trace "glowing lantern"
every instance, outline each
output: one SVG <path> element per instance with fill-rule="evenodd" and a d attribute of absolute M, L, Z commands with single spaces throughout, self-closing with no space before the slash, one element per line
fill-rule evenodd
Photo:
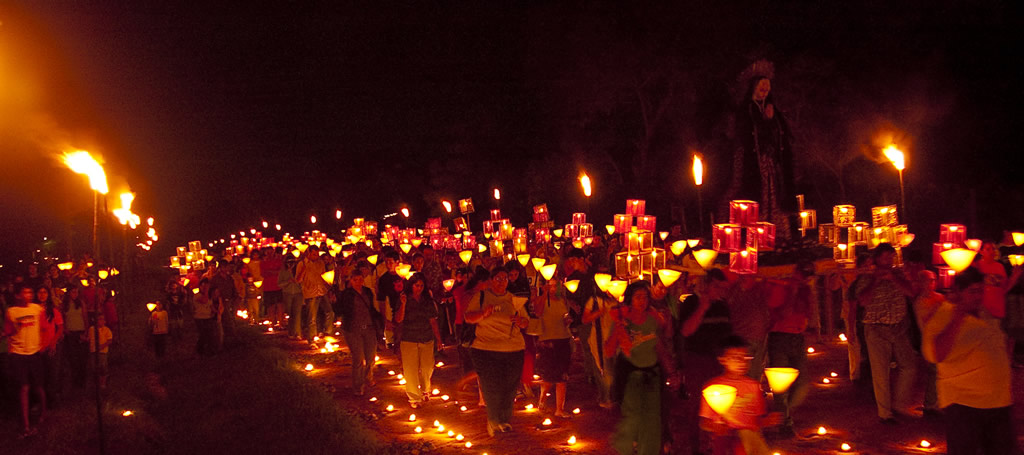
<path fill-rule="evenodd" d="M 661 281 L 664 286 L 669 287 L 673 285 L 678 279 L 681 275 L 680 271 L 669 269 L 661 269 L 657 271 Z"/>
<path fill-rule="evenodd" d="M 687 247 L 687 242 L 684 240 L 680 240 L 672 243 L 669 248 L 673 255 L 678 256 L 682 255 L 685 251 Z"/>
<path fill-rule="evenodd" d="M 526 410 L 529 411 L 534 409 L 534 405 L 532 404 L 527 404 L 525 407 Z"/>
<path fill-rule="evenodd" d="M 460 433 L 455 436 L 455 438 L 457 441 L 461 441 L 464 440 L 464 436 Z"/>
<path fill-rule="evenodd" d="M 467 448 L 471 448 L 473 444 L 471 442 L 467 441 L 465 444 L 466 449 Z"/>
<path fill-rule="evenodd" d="M 731 407 L 736 398 L 737 388 L 722 384 L 712 384 L 705 388 L 702 393 L 704 398 L 712 409 L 721 415 L 725 415 Z"/>
<path fill-rule="evenodd" d="M 443 286 L 446 291 L 451 291 L 454 285 L 455 281 L 454 279 L 447 279 L 442 282 Z"/>
<path fill-rule="evenodd" d="M 821 426 L 822 427 L 818 427 L 817 432 L 818 435 L 826 435 L 827 433 L 827 431 L 825 427 Z"/>
<path fill-rule="evenodd" d="M 577 291 L 579 284 L 579 280 L 569 280 L 564 283 L 565 287 L 572 293 L 574 293 Z"/>
<path fill-rule="evenodd" d="M 460 411 L 465 412 L 469 409 L 464 405 L 463 404 L 460 408 Z"/>
<path fill-rule="evenodd" d="M 315 215 L 311 215 L 310 220 L 311 224 L 315 224 L 317 221 L 317 217 Z"/>
<path fill-rule="evenodd" d="M 924 448 L 930 448 L 932 445 L 929 441 L 925 440 L 921 440 L 919 444 L 919 447 Z"/>
<path fill-rule="evenodd" d="M 611 280 L 607 286 L 607 292 L 611 294 L 616 300 L 621 300 L 628 285 L 628 282 L 623 280 Z"/>
<path fill-rule="evenodd" d="M 694 177 L 695 185 L 701 186 L 703 182 L 703 176 L 704 172 L 702 160 L 699 156 L 695 154 L 693 158 L 692 172 Z"/>
<path fill-rule="evenodd" d="M 976 252 L 980 251 L 983 242 L 979 239 L 968 239 L 964 242 L 967 248 Z"/>
<path fill-rule="evenodd" d="M 810 354 L 811 354 L 815 353 L 815 349 L 812 347 L 808 347 L 807 349 L 807 353 Z"/>
<path fill-rule="evenodd" d="M 768 380 L 770 388 L 773 392 L 778 394 L 785 393 L 799 375 L 799 370 L 792 368 L 776 367 L 774 368 L 766 368 L 764 372 Z"/>
<path fill-rule="evenodd" d="M 102 269 L 97 272 L 98 277 L 102 280 L 108 279 L 109 273 L 106 269 Z"/>
<path fill-rule="evenodd" d="M 555 237 L 562 237 L 563 231 L 563 229 L 559 228 L 560 229 L 555 229 L 551 232 L 553 233 Z"/>
<path fill-rule="evenodd" d="M 452 211 L 452 203 L 446 200 L 442 200 L 442 205 L 447 213 L 451 213 Z"/>
<path fill-rule="evenodd" d="M 129 410 L 126 410 L 122 412 L 122 416 L 127 417 L 129 417 L 133 415 L 134 414 L 133 411 Z"/>
<path fill-rule="evenodd" d="M 531 259 L 531 262 L 537 272 L 540 272 L 542 267 L 546 264 L 546 259 L 537 257 Z"/>
<path fill-rule="evenodd" d="M 851 450 L 852 448 L 850 444 L 846 443 L 842 443 L 840 447 L 840 448 L 843 452 L 847 452 Z"/>
<path fill-rule="evenodd" d="M 616 231 L 615 226 L 616 225 L 605 225 L 606 231 L 607 231 L 609 235 L 614 235 L 615 231 Z"/>
<path fill-rule="evenodd" d="M 450 400 L 450 396 L 446 394 L 441 396 L 442 401 L 448 401 Z"/>
<path fill-rule="evenodd" d="M 409 421 L 416 421 L 416 415 L 414 414 L 410 414 L 408 418 Z"/>
<path fill-rule="evenodd" d="M 610 283 L 612 279 L 610 274 L 603 273 L 595 274 L 594 279 L 595 283 L 599 289 L 603 292 L 607 292 Z"/>
<path fill-rule="evenodd" d="M 729 206 L 730 219 L 729 224 L 733 224 L 741 226 L 752 226 L 758 222 L 759 210 L 759 203 L 749 200 L 732 200 Z"/>
<path fill-rule="evenodd" d="M 448 436 L 450 437 L 454 437 L 455 435 L 454 431 L 453 430 L 449 430 L 447 433 Z"/>
<path fill-rule="evenodd" d="M 244 264 L 249 264 L 251 261 L 252 260 L 248 257 L 245 257 L 241 259 Z"/>
<path fill-rule="evenodd" d="M 375 254 L 367 257 L 367 261 L 371 263 L 369 264 L 376 265 L 378 260 L 378 256 L 379 255 Z"/>
<path fill-rule="evenodd" d="M 840 333 L 838 337 L 840 340 L 841 341 L 845 342 L 848 341 L 847 336 L 844 334 L 846 333 Z"/>
<path fill-rule="evenodd" d="M 390 404 L 388 404 L 385 409 L 387 412 L 391 412 L 394 410 L 394 406 Z"/>
<path fill-rule="evenodd" d="M 477 250 L 481 253 L 488 251 L 488 246 L 483 244 L 479 244 Z"/>
<path fill-rule="evenodd" d="M 335 276 L 335 271 L 333 270 L 329 270 L 329 271 L 323 273 L 321 276 L 325 282 L 329 284 L 333 284 Z"/>
<path fill-rule="evenodd" d="M 314 367 L 313 364 L 309 363 L 311 364 L 306 364 L 304 368 L 305 371 L 313 371 Z"/>
<path fill-rule="evenodd" d="M 493 193 L 494 199 L 496 200 L 500 200 L 501 197 L 500 192 L 498 188 L 494 188 Z"/>
<path fill-rule="evenodd" d="M 418 426 L 414 428 L 414 432 L 417 433 L 422 433 L 422 427 L 420 426 Z"/>
<path fill-rule="evenodd" d="M 148 311 L 152 312 L 156 309 L 157 305 L 156 303 L 151 302 L 146 304 Z"/>
<path fill-rule="evenodd" d="M 577 415 L 581 413 L 581 409 L 579 408 L 574 408 L 572 412 L 572 413 Z"/>
<path fill-rule="evenodd" d="M 64 271 L 69 270 L 73 268 L 74 264 L 73 262 L 64 262 L 66 263 L 62 263 L 58 264 L 58 269 L 62 271 Z"/>
<path fill-rule="evenodd" d="M 951 268 L 958 273 L 970 267 L 977 252 L 972 250 L 961 248 L 954 248 L 940 253 L 942 258 L 945 262 Z"/>
<path fill-rule="evenodd" d="M 399 245 L 399 246 L 403 253 L 407 254 L 411 251 L 412 247 L 412 245 L 408 243 L 403 243 Z"/>
<path fill-rule="evenodd" d="M 550 426 L 552 423 L 553 422 L 549 419 L 551 418 L 546 418 L 542 421 L 542 425 L 546 426 Z"/>
<path fill-rule="evenodd" d="M 1024 255 L 1019 254 L 1015 254 L 1013 255 L 1009 255 L 1009 257 L 1008 257 L 1010 265 L 1015 267 L 1024 264 Z"/>
<path fill-rule="evenodd" d="M 541 268 L 540 272 L 546 281 L 550 281 L 555 274 L 557 268 L 557 264 L 548 264 L 550 265 L 545 265 Z"/>
<path fill-rule="evenodd" d="M 576 436 L 572 435 L 567 441 L 567 444 L 570 445 L 574 445 L 577 443 L 577 439 Z"/>
<path fill-rule="evenodd" d="M 1011 234 L 1014 244 L 1019 247 L 1020 246 L 1024 245 L 1024 232 L 1013 232 Z"/>
<path fill-rule="evenodd" d="M 195 294 L 199 294 L 200 290 L 199 288 L 193 288 L 193 293 Z"/>

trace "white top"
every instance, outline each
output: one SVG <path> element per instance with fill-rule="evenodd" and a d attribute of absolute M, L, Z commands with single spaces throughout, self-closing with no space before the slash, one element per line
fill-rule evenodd
<path fill-rule="evenodd" d="M 976 317 L 967 315 L 955 340 L 952 350 L 944 360 L 937 363 L 937 387 L 939 406 L 944 407 L 955 404 L 982 409 L 1000 408 L 1012 405 L 1011 388 L 1011 373 L 1005 336 L 1001 330 L 999 320 L 988 316 Z M 954 310 L 953 304 L 944 301 L 924 328 L 923 333 L 923 349 L 926 359 L 934 362 L 934 340 L 952 321 Z"/>
<path fill-rule="evenodd" d="M 473 294 L 466 311 L 475 312 L 493 306 L 498 307 L 491 315 L 478 322 L 475 331 L 475 338 L 471 347 L 477 349 L 501 352 L 510 352 L 521 351 L 525 349 L 525 341 L 519 327 L 514 327 L 510 318 L 514 315 L 526 317 L 528 313 L 521 307 L 517 309 L 513 301 L 513 294 L 507 292 L 501 296 L 497 296 L 489 290 Z M 480 295 L 484 294 L 484 302 L 481 308 Z"/>
<path fill-rule="evenodd" d="M 168 315 L 167 311 L 157 310 L 151 313 L 151 319 L 150 317 L 152 332 L 154 334 L 168 334 Z"/>
<path fill-rule="evenodd" d="M 6 318 L 8 323 L 14 327 L 15 332 L 11 337 L 9 348 L 10 353 L 22 355 L 32 355 L 42 350 L 42 336 L 41 329 L 45 311 L 43 307 L 34 303 L 25 306 L 13 306 L 8 308 Z"/>

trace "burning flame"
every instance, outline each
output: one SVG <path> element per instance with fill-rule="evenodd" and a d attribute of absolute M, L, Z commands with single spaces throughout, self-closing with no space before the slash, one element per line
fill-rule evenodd
<path fill-rule="evenodd" d="M 901 171 L 905 169 L 905 158 L 904 153 L 895 146 L 895 144 L 890 144 L 883 152 L 888 160 L 889 159 L 897 170 Z"/>
<path fill-rule="evenodd" d="M 401 210 L 402 215 L 406 218 L 407 218 L 410 216 L 410 212 L 408 208 L 404 207 Z"/>
<path fill-rule="evenodd" d="M 495 188 L 494 191 L 494 199 L 496 200 L 500 200 L 501 198 L 500 192 L 498 188 Z"/>
<path fill-rule="evenodd" d="M 444 208 L 447 213 L 451 213 L 452 211 L 452 203 L 446 200 L 442 200 L 442 204 Z"/>
<path fill-rule="evenodd" d="M 591 181 L 588 175 L 585 173 L 579 178 L 583 191 L 583 192 L 586 197 L 590 197 L 592 193 Z"/>
<path fill-rule="evenodd" d="M 694 178 L 695 184 L 698 186 L 702 185 L 703 181 L 703 176 L 704 172 L 702 160 L 699 156 L 695 154 L 693 160 L 693 165 L 692 170 Z"/>
<path fill-rule="evenodd" d="M 75 173 L 85 175 L 89 178 L 91 189 L 106 195 L 109 191 L 105 173 L 99 162 L 95 159 L 86 151 L 79 150 L 74 152 L 63 154 L 63 161 L 65 165 Z"/>

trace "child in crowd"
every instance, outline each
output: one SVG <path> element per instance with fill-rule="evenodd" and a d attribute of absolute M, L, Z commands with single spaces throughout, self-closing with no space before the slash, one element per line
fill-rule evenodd
<path fill-rule="evenodd" d="M 149 324 L 153 347 L 155 354 L 158 359 L 162 359 L 165 355 L 166 349 L 167 338 L 169 330 L 169 316 L 161 301 L 157 301 L 156 306 L 150 315 Z"/>
<path fill-rule="evenodd" d="M 704 387 L 715 384 L 721 384 L 731 386 L 737 389 L 735 400 L 732 405 L 724 415 L 720 415 L 712 409 L 706 400 L 702 399 L 700 413 L 700 428 L 712 434 L 712 447 L 714 455 L 732 455 L 736 454 L 759 455 L 766 455 L 770 453 L 761 431 L 762 427 L 779 425 L 782 416 L 778 413 L 766 414 L 766 400 L 758 382 L 747 376 L 751 359 L 748 343 L 739 336 L 730 336 L 722 340 L 718 360 L 726 373 L 707 382 Z"/>
<path fill-rule="evenodd" d="M 89 328 L 89 334 L 90 356 L 94 358 L 97 348 L 97 337 L 99 342 L 98 350 L 99 348 L 98 362 L 96 366 L 99 377 L 99 384 L 100 389 L 105 389 L 108 375 L 108 354 L 109 348 L 113 339 L 113 334 L 110 328 L 106 326 L 105 317 L 101 314 L 97 314 L 96 325 Z M 98 326 L 99 337 L 96 336 Z"/>

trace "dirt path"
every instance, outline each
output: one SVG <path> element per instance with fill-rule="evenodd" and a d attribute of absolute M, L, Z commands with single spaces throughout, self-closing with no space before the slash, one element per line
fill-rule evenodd
<path fill-rule="evenodd" d="M 374 375 L 377 384 L 364 398 L 355 397 L 349 386 L 349 360 L 342 340 L 340 350 L 332 354 L 320 354 L 305 343 L 285 340 L 281 335 L 273 334 L 292 355 L 298 365 L 315 364 L 310 377 L 331 390 L 341 406 L 359 415 L 384 438 L 401 445 L 403 453 L 484 454 L 610 454 L 609 440 L 617 420 L 617 412 L 597 407 L 593 387 L 587 384 L 578 358 L 574 358 L 566 409 L 580 408 L 580 412 L 565 421 L 525 406 L 536 401 L 517 398 L 512 433 L 492 438 L 487 436 L 485 410 L 478 407 L 475 384 L 463 391 L 455 391 L 454 386 L 460 375 L 455 348 L 445 349 L 444 366 L 435 369 L 433 386 L 441 392 L 425 406 L 414 410 L 409 407 L 399 377 L 401 371 L 400 360 L 390 352 L 380 353 Z M 781 454 L 894 454 L 903 453 L 940 454 L 945 452 L 942 422 L 925 418 L 905 419 L 897 427 L 879 424 L 870 388 L 859 387 L 848 380 L 846 372 L 846 345 L 837 340 L 829 343 L 813 343 L 816 352 L 809 356 L 807 373 L 813 384 L 807 400 L 794 414 L 798 436 L 793 439 L 779 439 L 767 434 L 770 449 Z M 1024 372 L 1014 369 L 1014 394 L 1019 397 L 1024 391 Z M 1016 406 L 1015 417 L 1019 435 L 1024 429 L 1021 406 Z M 433 425 L 435 420 L 444 425 L 445 432 L 437 432 Z M 461 441 L 447 435 L 449 430 L 464 437 Z M 916 402 L 921 403 L 923 394 L 918 387 Z M 931 442 L 930 448 L 919 447 L 922 440 Z M 850 444 L 850 452 L 842 452 L 842 443 Z M 552 426 L 541 425 L 545 418 L 551 418 Z M 569 446 L 567 439 L 576 436 L 576 444 Z M 825 427 L 825 435 L 816 434 L 819 427 Z M 391 413 L 384 410 L 390 404 L 395 408 Z M 409 421 L 410 414 L 415 414 L 415 421 Z"/>

